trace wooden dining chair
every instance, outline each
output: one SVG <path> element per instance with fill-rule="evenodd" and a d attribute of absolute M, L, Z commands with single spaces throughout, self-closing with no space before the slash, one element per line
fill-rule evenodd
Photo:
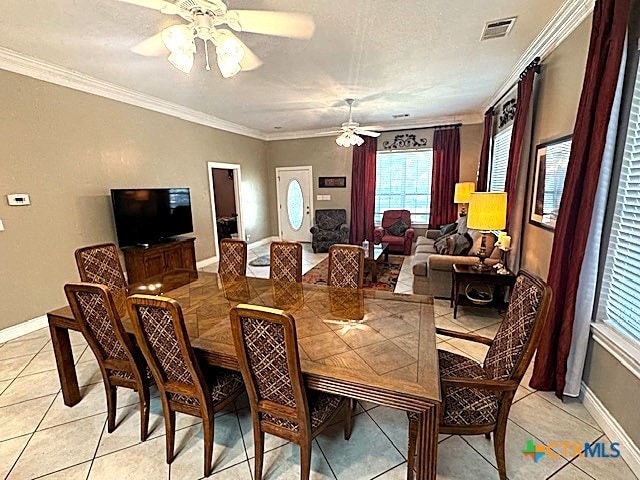
<path fill-rule="evenodd" d="M 247 260 L 247 246 L 246 242 L 242 240 L 225 238 L 220 241 L 220 256 L 218 273 L 221 274 L 236 276 L 246 276 Z"/>
<path fill-rule="evenodd" d="M 447 351 L 438 350 L 441 391 L 443 400 L 440 416 L 439 432 L 445 434 L 469 435 L 484 434 L 488 438 L 494 433 L 494 447 L 500 479 L 506 480 L 505 441 L 508 416 L 515 393 L 537 347 L 539 339 L 548 315 L 552 294 L 551 288 L 540 278 L 522 269 L 518 274 L 508 308 L 494 339 L 471 334 L 437 328 L 436 333 L 490 346 L 482 365 L 470 358 Z M 409 478 L 413 477 L 418 418 L 415 414 L 409 414 Z"/>
<path fill-rule="evenodd" d="M 264 434 L 268 433 L 298 444 L 300 448 L 301 478 L 307 480 L 310 474 L 311 448 L 312 439 L 325 428 L 342 408 L 345 414 L 344 439 L 349 439 L 351 432 L 351 411 L 345 398 L 338 396 L 306 389 L 301 371 L 294 317 L 280 310 L 252 305 L 240 305 L 230 310 L 231 326 L 239 364 L 247 389 L 252 416 L 255 451 L 255 480 L 261 480 L 262 474 L 264 447 Z"/>
<path fill-rule="evenodd" d="M 270 244 L 270 279 L 274 280 L 301 283 L 302 279 L 302 244 L 298 242 L 277 241 Z"/>
<path fill-rule="evenodd" d="M 88 344 L 95 356 L 99 366 L 106 393 L 108 416 L 108 433 L 114 431 L 117 403 L 117 387 L 129 388 L 138 392 L 140 413 L 140 441 L 145 441 L 148 433 L 150 393 L 149 386 L 153 383 L 153 379 L 141 353 L 132 342 L 129 336 L 124 329 L 110 290 L 105 285 L 86 283 L 68 283 L 64 288 L 67 299 L 76 320 Z"/>
<path fill-rule="evenodd" d="M 364 265 L 364 248 L 355 245 L 337 244 L 329 248 L 328 278 L 327 282 L 329 287 L 349 288 L 360 289 L 363 287 Z"/>
<path fill-rule="evenodd" d="M 112 243 L 103 243 L 76 249 L 75 254 L 76 264 L 78 269 L 81 281 L 97 284 L 105 285 L 110 289 L 118 311 L 120 315 L 124 315 L 126 308 L 125 303 L 127 295 L 127 281 L 124 275 L 120 261 L 116 245 Z"/>
<path fill-rule="evenodd" d="M 204 438 L 204 475 L 209 476 L 212 471 L 212 459 L 214 435 L 214 415 L 245 391 L 240 373 L 219 368 L 207 370 L 205 375 L 190 344 L 180 305 L 174 299 L 145 295 L 133 295 L 126 300 L 129 316 L 133 325 L 137 341 L 148 363 L 159 390 L 164 414 L 166 433 L 166 463 L 172 463 L 174 456 L 175 430 L 175 411 L 202 418 Z"/>

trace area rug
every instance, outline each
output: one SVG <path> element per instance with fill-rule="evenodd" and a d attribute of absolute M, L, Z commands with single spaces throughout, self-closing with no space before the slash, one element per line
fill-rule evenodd
<path fill-rule="evenodd" d="M 371 278 L 371 273 L 368 267 L 365 265 L 365 271 L 363 289 L 372 289 L 393 292 L 397 283 L 399 274 L 404 260 L 404 256 L 397 256 L 389 255 L 389 262 L 380 261 L 378 264 L 378 281 L 374 283 Z M 328 257 L 307 272 L 302 278 L 302 283 L 327 285 L 328 271 Z"/>
<path fill-rule="evenodd" d="M 270 264 L 270 256 L 268 253 L 267 255 L 263 255 L 258 257 L 254 259 L 249 262 L 249 265 L 254 266 L 262 266 L 260 267 L 269 266 Z"/>

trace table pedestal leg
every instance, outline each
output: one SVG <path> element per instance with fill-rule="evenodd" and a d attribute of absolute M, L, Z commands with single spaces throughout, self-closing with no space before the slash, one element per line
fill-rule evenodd
<path fill-rule="evenodd" d="M 371 266 L 372 282 L 374 282 L 374 283 L 378 281 L 378 272 L 377 261 L 373 261 L 371 262 Z"/>
<path fill-rule="evenodd" d="M 420 415 L 418 426 L 417 445 L 416 443 L 417 465 L 416 480 L 436 480 L 437 462 L 438 434 L 439 406 L 433 405 Z"/>
<path fill-rule="evenodd" d="M 58 373 L 65 405 L 72 406 L 76 404 L 81 400 L 75 368 L 72 350 L 68 330 L 49 323 L 49 326 Z"/>

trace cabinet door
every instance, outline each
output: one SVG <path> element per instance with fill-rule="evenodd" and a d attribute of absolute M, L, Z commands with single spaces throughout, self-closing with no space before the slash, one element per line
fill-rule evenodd
<path fill-rule="evenodd" d="M 145 269 L 145 274 L 147 278 L 151 276 L 157 275 L 163 273 L 165 270 L 165 266 L 164 257 L 162 253 L 157 254 L 146 254 L 144 259 Z"/>
<path fill-rule="evenodd" d="M 186 267 L 183 262 L 182 249 L 179 245 L 177 248 L 173 248 L 165 251 L 164 256 L 165 265 L 168 270 L 175 269 L 182 269 Z"/>

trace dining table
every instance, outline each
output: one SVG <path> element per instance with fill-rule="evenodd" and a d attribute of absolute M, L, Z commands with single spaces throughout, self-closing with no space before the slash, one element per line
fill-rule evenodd
<path fill-rule="evenodd" d="M 174 270 L 127 287 L 127 295 L 142 293 L 173 298 L 180 304 L 190 341 L 201 361 L 212 366 L 239 370 L 229 317 L 230 309 L 240 304 L 251 304 L 281 309 L 294 316 L 301 364 L 305 385 L 309 388 L 414 413 L 419 417 L 416 451 L 416 479 L 436 479 L 436 468 L 441 395 L 438 372 L 433 299 L 429 296 L 390 293 L 386 291 L 334 288 L 323 285 L 284 282 L 268 279 L 181 270 Z M 72 407 L 81 400 L 68 330 L 81 330 L 70 309 L 66 306 L 52 311 L 47 314 L 64 403 Z M 129 332 L 133 332 L 124 304 L 117 304 L 124 327 Z"/>

